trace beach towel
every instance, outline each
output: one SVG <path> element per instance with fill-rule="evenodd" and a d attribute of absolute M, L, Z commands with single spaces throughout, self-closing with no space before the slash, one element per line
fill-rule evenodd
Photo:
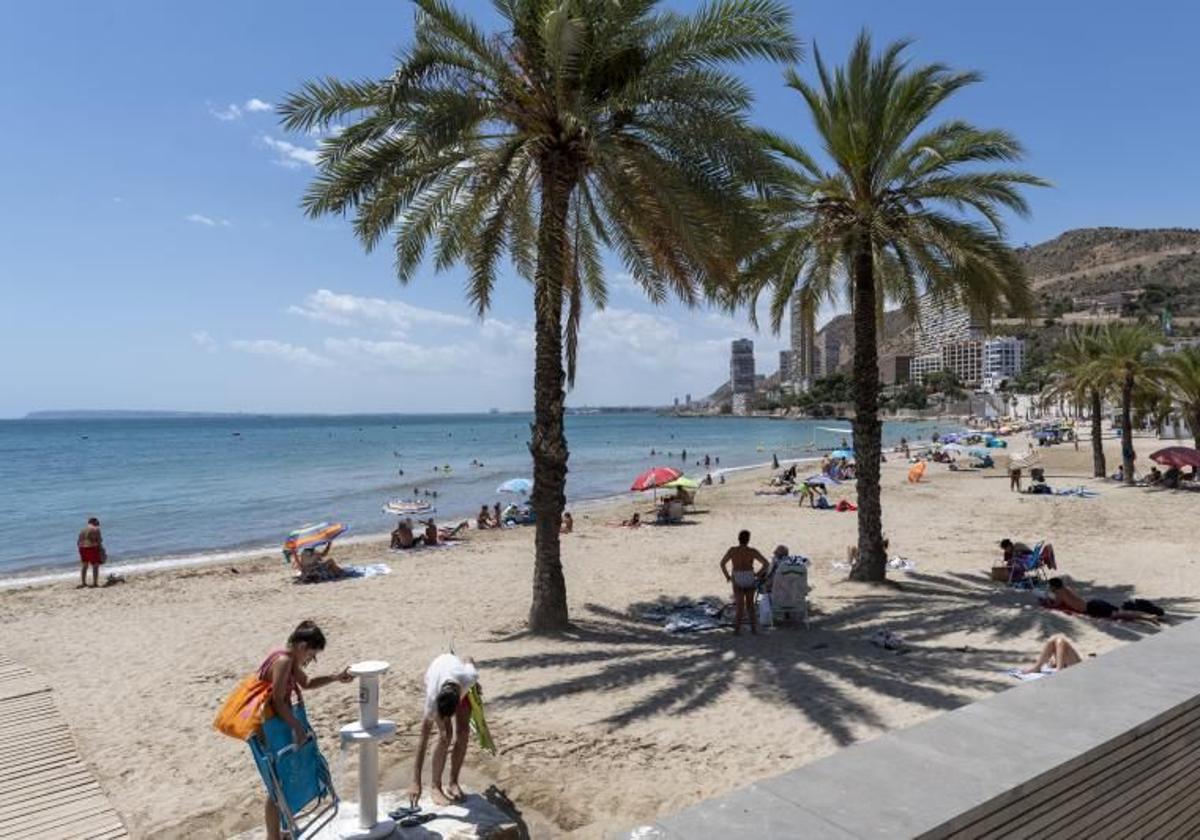
<path fill-rule="evenodd" d="M 1021 681 L 1033 681 L 1055 674 L 1057 671 L 1049 666 L 1043 666 L 1040 672 L 1026 673 L 1021 669 L 1015 668 L 1006 670 L 1004 673 L 1012 677 Z"/>
<path fill-rule="evenodd" d="M 1082 498 L 1093 498 L 1099 496 L 1099 492 L 1081 485 L 1073 488 L 1067 488 L 1057 491 L 1055 495 L 1062 496 L 1070 496 Z"/>
<path fill-rule="evenodd" d="M 850 512 L 857 511 L 857 506 L 845 499 L 839 500 L 834 509 L 838 512 Z"/>
<path fill-rule="evenodd" d="M 497 750 L 486 721 L 482 697 L 477 682 L 468 690 L 467 695 L 470 706 L 470 728 L 476 734 L 480 747 L 495 756 Z"/>
<path fill-rule="evenodd" d="M 390 574 L 391 570 L 387 564 L 379 563 L 380 564 L 350 565 L 342 566 L 342 576 L 307 575 L 303 574 L 298 574 L 293 582 L 303 584 L 329 582 L 348 579 L 369 578 Z"/>
<path fill-rule="evenodd" d="M 896 557 L 887 560 L 887 568 L 894 570 L 902 571 L 911 573 L 916 571 L 917 565 L 915 562 L 901 557 Z"/>
<path fill-rule="evenodd" d="M 641 612 L 638 616 L 647 621 L 662 622 L 664 631 L 673 634 L 701 632 L 732 626 L 731 622 L 723 616 L 725 605 L 718 600 L 712 598 L 694 602 L 688 598 L 682 598 L 674 603 L 663 604 Z"/>

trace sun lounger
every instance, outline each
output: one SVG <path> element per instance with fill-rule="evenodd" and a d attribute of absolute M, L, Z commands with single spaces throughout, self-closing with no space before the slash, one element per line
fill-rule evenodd
<path fill-rule="evenodd" d="M 297 748 L 289 725 L 279 718 L 273 717 L 264 721 L 261 735 L 250 738 L 248 742 L 269 797 L 275 804 L 280 814 L 281 828 L 295 840 L 314 835 L 335 818 L 338 812 L 339 802 L 327 763 L 318 748 L 315 735 Z M 311 731 L 303 705 L 295 705 L 292 711 L 307 731 Z"/>

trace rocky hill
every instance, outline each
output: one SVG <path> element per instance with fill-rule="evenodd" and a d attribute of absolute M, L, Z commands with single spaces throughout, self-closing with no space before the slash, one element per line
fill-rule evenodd
<path fill-rule="evenodd" d="M 1160 229 L 1091 228 L 1068 231 L 1052 240 L 1018 250 L 1043 309 L 1053 300 L 1074 300 L 1073 309 L 1085 309 L 1091 300 L 1116 293 L 1155 288 L 1159 299 L 1169 301 L 1175 314 L 1200 314 L 1200 229 Z"/>

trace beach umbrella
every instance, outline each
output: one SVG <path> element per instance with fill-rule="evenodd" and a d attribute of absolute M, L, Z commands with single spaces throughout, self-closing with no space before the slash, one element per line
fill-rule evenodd
<path fill-rule="evenodd" d="M 495 492 L 500 493 L 512 493 L 524 495 L 532 491 L 532 481 L 526 478 L 511 478 L 500 485 Z"/>
<path fill-rule="evenodd" d="M 853 460 L 854 454 L 852 451 L 844 449 L 837 449 L 830 452 L 830 457 L 836 460 L 837 459 Z"/>
<path fill-rule="evenodd" d="M 328 543 L 348 530 L 348 526 L 338 523 L 321 522 L 313 524 L 306 524 L 288 534 L 283 547 L 285 558 L 297 554 L 308 548 L 316 548 Z"/>
<path fill-rule="evenodd" d="M 660 486 L 668 488 L 697 489 L 700 485 L 698 481 L 684 476 L 682 476 Z"/>
<path fill-rule="evenodd" d="M 986 445 L 990 448 L 1007 448 L 1007 442 L 999 438 L 989 438 Z"/>
<path fill-rule="evenodd" d="M 830 476 L 822 475 L 811 475 L 803 481 L 807 485 L 839 485 L 842 483 Z"/>
<path fill-rule="evenodd" d="M 954 454 L 961 455 L 964 451 L 963 447 L 956 443 L 949 443 L 942 446 L 942 451 Z"/>
<path fill-rule="evenodd" d="M 1157 451 L 1149 455 L 1150 459 L 1161 465 L 1178 468 L 1193 467 L 1200 470 L 1200 450 L 1181 446 L 1172 446 Z"/>
<path fill-rule="evenodd" d="M 983 458 L 990 457 L 990 454 L 986 448 L 977 447 L 973 447 L 968 450 L 968 454 L 973 457 Z"/>
<path fill-rule="evenodd" d="M 662 466 L 655 466 L 637 476 L 630 487 L 631 491 L 644 491 L 658 488 L 682 476 L 682 472 L 672 467 Z"/>
<path fill-rule="evenodd" d="M 959 439 L 960 435 L 953 433 L 947 433 L 940 436 L 941 442 L 946 443 L 956 443 Z"/>

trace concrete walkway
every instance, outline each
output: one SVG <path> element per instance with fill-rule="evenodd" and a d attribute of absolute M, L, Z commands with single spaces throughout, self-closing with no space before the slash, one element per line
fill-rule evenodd
<path fill-rule="evenodd" d="M 126 829 L 91 772 L 79 757 L 71 732 L 55 706 L 50 686 L 34 673 L 0 654 L 0 840 L 112 840 L 129 836 Z"/>

